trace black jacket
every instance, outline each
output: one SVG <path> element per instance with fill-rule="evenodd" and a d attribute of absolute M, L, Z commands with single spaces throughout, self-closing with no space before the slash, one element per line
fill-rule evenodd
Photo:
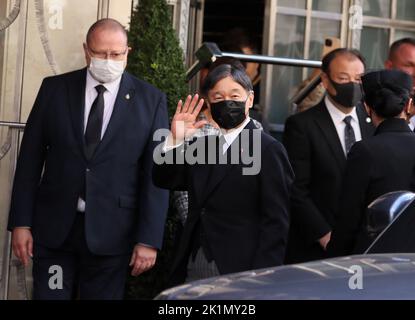
<path fill-rule="evenodd" d="M 287 119 L 283 140 L 296 176 L 292 196 L 292 220 L 287 251 L 287 263 L 293 263 L 319 259 L 324 257 L 325 253 L 317 241 L 333 229 L 335 222 L 335 216 L 341 191 L 343 174 L 346 166 L 346 158 L 334 124 L 323 99 L 318 105 L 304 112 L 292 116 Z M 362 138 L 365 139 L 373 134 L 373 125 L 367 122 L 367 116 L 360 105 L 356 110 L 358 115 Z"/>
<path fill-rule="evenodd" d="M 294 176 L 283 146 L 267 134 L 260 132 L 261 142 L 257 157 L 261 166 L 258 175 L 242 175 L 242 169 L 251 166 L 242 164 L 241 160 L 236 164 L 197 164 L 193 165 L 163 164 L 154 167 L 154 181 L 157 186 L 172 190 L 187 190 L 189 194 L 189 214 L 183 232 L 180 245 L 173 268 L 172 285 L 184 281 L 189 255 L 194 243 L 199 235 L 195 234 L 199 222 L 202 224 L 207 244 L 221 274 L 236 272 L 279 265 L 283 263 L 289 226 L 289 195 Z M 244 153 L 248 152 L 252 153 L 254 124 L 250 121 L 247 126 L 249 137 L 249 148 L 236 144 L 238 152 Z M 194 143 L 201 143 L 207 146 L 206 141 L 217 138 L 213 136 L 199 139 Z M 226 154 L 230 155 L 230 148 Z"/>
<path fill-rule="evenodd" d="M 134 244 L 141 243 L 160 248 L 163 236 L 165 218 L 168 205 L 168 193 L 154 186 L 152 182 L 153 150 L 155 146 L 153 139 L 153 132 L 160 128 L 168 128 L 168 121 L 165 95 L 150 85 L 126 73 L 122 77 L 118 94 L 111 119 L 105 134 L 92 159 L 88 161 L 84 152 L 84 136 L 83 131 L 86 76 L 86 69 L 47 78 L 43 82 L 28 120 L 21 146 L 14 182 L 8 227 L 9 231 L 18 226 L 31 226 L 35 242 L 51 248 L 57 248 L 63 243 L 72 227 L 76 215 L 78 198 L 86 187 L 86 197 L 85 230 L 88 247 L 93 253 L 101 255 L 117 255 L 130 252 Z"/>
<path fill-rule="evenodd" d="M 393 191 L 414 191 L 415 173 L 415 135 L 409 128 L 405 121 L 401 119 L 388 119 L 381 123 L 376 130 L 375 136 L 355 144 L 349 153 L 337 219 L 329 246 L 329 254 L 334 255 L 345 255 L 353 253 L 362 253 L 369 245 L 366 231 L 366 207 L 374 200 L 380 196 Z"/>

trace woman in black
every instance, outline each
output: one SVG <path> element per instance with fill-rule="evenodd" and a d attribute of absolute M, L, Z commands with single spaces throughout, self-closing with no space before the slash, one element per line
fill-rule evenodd
<path fill-rule="evenodd" d="M 406 117 L 412 107 L 412 80 L 410 76 L 403 72 L 395 70 L 383 70 L 365 74 L 362 79 L 365 107 L 376 128 L 375 136 L 356 143 L 348 153 L 347 167 L 344 180 L 342 194 L 340 198 L 337 223 L 334 228 L 328 248 L 329 255 L 340 256 L 355 253 L 363 253 L 370 244 L 366 232 L 366 209 L 371 202 L 380 196 L 392 191 L 409 190 L 414 190 L 415 182 L 415 135 L 407 124 Z"/>

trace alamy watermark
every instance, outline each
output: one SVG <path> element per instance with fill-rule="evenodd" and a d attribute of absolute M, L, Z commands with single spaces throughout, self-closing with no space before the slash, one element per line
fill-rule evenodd
<path fill-rule="evenodd" d="M 206 139 L 198 138 L 193 143 L 189 143 L 184 149 L 184 145 L 172 149 L 167 152 L 165 142 L 172 133 L 167 129 L 158 129 L 153 136 L 153 141 L 160 142 L 154 151 L 153 156 L 154 162 L 159 165 L 166 164 L 187 164 L 191 165 L 198 164 L 218 164 L 222 165 L 231 164 L 243 164 L 242 175 L 256 175 L 260 173 L 261 167 L 261 130 L 257 129 L 251 130 L 245 129 L 238 135 L 225 152 L 223 152 L 223 143 L 220 142 L 220 139 L 215 139 L 214 136 L 206 136 Z M 201 135 L 196 133 L 194 136 Z"/>
<path fill-rule="evenodd" d="M 361 266 L 357 265 L 353 265 L 349 268 L 348 272 L 353 275 L 349 277 L 348 286 L 350 290 L 363 290 L 363 269 Z"/>
<path fill-rule="evenodd" d="M 48 273 L 51 274 L 51 275 L 48 282 L 48 285 L 51 290 L 62 290 L 63 288 L 63 270 L 61 266 L 57 265 L 53 265 L 49 267 Z"/>

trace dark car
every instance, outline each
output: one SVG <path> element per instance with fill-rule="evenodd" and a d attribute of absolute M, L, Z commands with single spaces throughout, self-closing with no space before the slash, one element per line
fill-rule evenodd
<path fill-rule="evenodd" d="M 245 272 L 202 280 L 168 290 L 160 294 L 156 299 L 191 300 L 219 300 L 223 299 L 230 300 L 254 300 L 317 299 L 415 299 L 415 254 L 376 254 L 345 257 L 325 260 Z"/>
<path fill-rule="evenodd" d="M 415 200 L 415 194 L 408 192 L 395 192 L 383 196 L 372 203 L 368 208 L 368 232 L 373 240 L 365 255 L 342 257 L 311 262 L 250 271 L 201 280 L 164 291 L 155 299 L 182 300 L 251 300 L 316 299 L 354 300 L 359 299 L 415 299 L 415 252 L 415 239 L 411 239 L 415 236 Z"/>

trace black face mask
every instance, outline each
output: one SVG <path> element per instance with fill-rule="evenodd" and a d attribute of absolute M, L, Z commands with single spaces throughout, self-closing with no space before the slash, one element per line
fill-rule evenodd
<path fill-rule="evenodd" d="M 222 128 L 227 130 L 232 129 L 240 125 L 246 118 L 245 109 L 246 101 L 225 100 L 215 103 L 211 103 L 211 112 L 213 120 Z"/>
<path fill-rule="evenodd" d="M 329 96 L 336 102 L 342 106 L 347 108 L 351 108 L 356 106 L 362 100 L 363 96 L 361 85 L 360 83 L 350 82 L 341 84 L 336 82 L 329 78 L 330 81 L 336 91 L 337 94 L 334 96 L 329 93 Z"/>

